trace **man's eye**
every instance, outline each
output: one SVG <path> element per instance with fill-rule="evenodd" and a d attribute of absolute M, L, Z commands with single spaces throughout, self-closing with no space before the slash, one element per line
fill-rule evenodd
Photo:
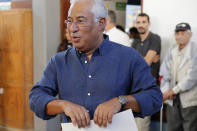
<path fill-rule="evenodd" d="M 86 21 L 84 20 L 78 20 L 79 23 L 84 23 Z"/>
<path fill-rule="evenodd" d="M 72 23 L 72 20 L 69 19 L 65 22 L 69 23 Z"/>

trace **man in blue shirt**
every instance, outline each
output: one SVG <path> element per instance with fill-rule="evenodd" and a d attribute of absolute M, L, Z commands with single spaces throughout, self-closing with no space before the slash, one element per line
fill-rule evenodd
<path fill-rule="evenodd" d="M 106 127 L 107 123 L 111 123 L 113 114 L 122 111 L 120 110 L 132 109 L 134 115 L 142 117 L 153 114 L 159 110 L 162 104 L 162 95 L 160 90 L 150 72 L 149 67 L 141 56 L 131 48 L 109 41 L 108 36 L 104 36 L 103 32 L 106 24 L 107 12 L 102 0 L 76 0 L 71 1 L 71 5 L 66 23 L 72 40 L 72 43 L 74 47 L 53 56 L 49 62 L 45 70 L 42 78 L 32 89 L 29 97 L 30 107 L 37 115 L 43 119 L 49 119 L 62 112 L 63 122 L 71 122 L 79 128 L 89 126 L 91 118 L 94 122 L 100 126 Z M 55 95 L 60 95 L 58 100 Z"/>

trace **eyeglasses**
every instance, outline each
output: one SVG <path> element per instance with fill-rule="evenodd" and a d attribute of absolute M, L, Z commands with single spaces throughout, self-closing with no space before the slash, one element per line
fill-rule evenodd
<path fill-rule="evenodd" d="M 67 24 L 67 26 L 72 26 L 70 25 L 75 24 L 80 27 L 84 27 L 88 25 L 90 22 L 91 21 L 87 21 L 89 20 L 85 17 L 81 17 L 77 18 L 76 20 L 74 20 L 70 18 L 69 17 L 66 21 L 65 19 L 65 24 Z M 95 20 L 97 21 L 100 19 L 98 18 Z"/>
<path fill-rule="evenodd" d="M 70 18 L 69 17 L 66 21 L 65 19 L 65 24 L 67 24 L 67 26 L 71 26 L 72 24 L 76 24 L 76 25 L 81 27 L 89 25 L 88 24 L 88 22 L 87 18 L 81 17 L 83 18 L 79 18 L 75 20 L 74 20 Z"/>

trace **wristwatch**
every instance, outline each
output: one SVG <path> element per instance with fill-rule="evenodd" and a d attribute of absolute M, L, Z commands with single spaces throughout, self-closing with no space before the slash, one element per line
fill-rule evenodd
<path fill-rule="evenodd" d="M 125 105 L 127 101 L 125 97 L 125 96 L 122 95 L 118 97 L 118 99 L 122 106 L 124 106 Z"/>

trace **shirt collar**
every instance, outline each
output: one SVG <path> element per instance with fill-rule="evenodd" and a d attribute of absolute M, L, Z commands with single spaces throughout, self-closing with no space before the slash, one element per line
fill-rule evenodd
<path fill-rule="evenodd" d="M 105 34 L 103 34 L 104 38 L 104 40 L 100 46 L 98 47 L 100 55 L 103 55 L 107 52 L 110 45 L 109 44 L 109 36 Z"/>
<path fill-rule="evenodd" d="M 108 30 L 109 31 L 104 31 L 105 34 L 110 34 L 112 32 L 116 31 L 117 28 L 114 26 L 114 27 Z"/>
<path fill-rule="evenodd" d="M 109 43 L 109 39 L 108 35 L 104 34 L 103 33 L 104 40 L 101 45 L 97 48 L 93 54 L 104 55 L 106 53 L 109 46 L 108 41 Z M 79 51 L 75 48 L 76 55 L 80 58 L 81 57 L 86 54 L 84 53 Z"/>
<path fill-rule="evenodd" d="M 139 40 L 144 43 L 149 40 L 152 33 L 150 30 L 149 33 L 145 40 L 143 41 L 141 41 L 141 39 Z"/>
<path fill-rule="evenodd" d="M 75 48 L 76 55 L 80 58 L 84 53 L 79 51 Z"/>

